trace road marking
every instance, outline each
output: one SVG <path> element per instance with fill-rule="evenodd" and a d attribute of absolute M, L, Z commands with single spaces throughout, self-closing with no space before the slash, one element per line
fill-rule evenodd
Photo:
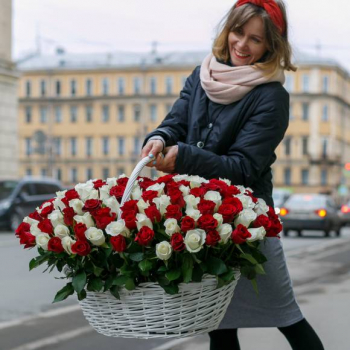
<path fill-rule="evenodd" d="M 9 350 L 34 350 L 42 348 L 46 346 L 57 344 L 61 342 L 66 341 L 79 336 L 83 334 L 88 333 L 94 331 L 94 329 L 93 328 L 89 326 L 85 326 L 80 328 L 57 335 L 50 337 L 44 338 L 34 342 L 28 343 L 24 345 L 11 349 Z"/>

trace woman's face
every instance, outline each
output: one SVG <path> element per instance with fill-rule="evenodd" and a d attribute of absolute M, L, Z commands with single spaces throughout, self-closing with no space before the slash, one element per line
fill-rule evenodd
<path fill-rule="evenodd" d="M 255 16 L 250 19 L 244 26 L 234 31 L 229 33 L 228 40 L 231 61 L 234 66 L 252 65 L 256 62 L 264 55 L 267 50 L 267 46 L 266 42 L 264 26 L 263 21 L 260 16 Z"/>

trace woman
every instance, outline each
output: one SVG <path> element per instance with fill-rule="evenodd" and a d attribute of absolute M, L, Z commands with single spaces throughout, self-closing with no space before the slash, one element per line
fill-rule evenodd
<path fill-rule="evenodd" d="M 274 151 L 283 138 L 289 122 L 289 96 L 283 87 L 285 70 L 296 70 L 290 61 L 291 53 L 288 37 L 285 6 L 281 0 L 239 0 L 230 10 L 214 43 L 212 53 L 205 58 L 201 66 L 196 68 L 188 79 L 171 111 L 157 129 L 146 137 L 141 157 L 151 154 L 156 159 L 149 165 L 168 173 L 192 174 L 208 178 L 227 178 L 234 184 L 252 188 L 256 197 L 262 198 L 273 207 L 271 166 L 276 158 Z M 323 350 L 321 341 L 303 316 L 295 299 L 280 240 L 276 238 L 268 238 L 262 250 L 269 260 L 265 265 L 266 275 L 258 277 L 259 295 L 256 295 L 249 281 L 241 279 L 236 288 L 234 297 L 218 330 L 210 332 L 211 349 L 240 349 L 236 330 L 241 327 L 277 327 L 287 338 L 293 349 Z"/>

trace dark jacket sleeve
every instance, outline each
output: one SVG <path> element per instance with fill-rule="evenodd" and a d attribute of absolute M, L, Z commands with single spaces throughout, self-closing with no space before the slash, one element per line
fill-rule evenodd
<path fill-rule="evenodd" d="M 175 168 L 175 173 L 197 175 L 207 178 L 225 178 L 230 180 L 234 184 L 248 186 L 252 186 L 266 168 L 270 166 L 275 160 L 275 155 L 274 151 L 283 138 L 288 126 L 289 118 L 289 95 L 281 85 L 270 87 L 266 84 L 262 89 L 257 106 L 252 114 L 245 123 L 225 155 L 218 155 L 204 149 L 199 148 L 178 141 L 179 150 L 176 161 Z"/>
<path fill-rule="evenodd" d="M 145 145 L 149 138 L 153 136 L 158 135 L 162 136 L 166 142 L 166 146 L 171 146 L 177 144 L 178 141 L 185 141 L 187 133 L 188 117 L 188 110 L 193 89 L 193 84 L 195 80 L 196 82 L 195 76 L 199 74 L 199 67 L 197 67 L 187 79 L 178 99 L 175 102 L 171 110 L 166 117 L 158 127 L 152 132 L 147 135 L 144 141 L 143 146 Z"/>

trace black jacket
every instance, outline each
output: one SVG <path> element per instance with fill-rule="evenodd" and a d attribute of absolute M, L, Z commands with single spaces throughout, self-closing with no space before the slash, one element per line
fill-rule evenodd
<path fill-rule="evenodd" d="M 156 130 L 147 135 L 145 142 L 152 136 L 159 135 L 164 137 L 167 146 L 178 144 L 179 149 L 174 172 L 181 174 L 199 175 L 205 178 L 225 178 L 231 180 L 232 184 L 252 187 L 255 196 L 263 198 L 269 205 L 273 205 L 272 196 L 272 179 L 271 166 L 276 159 L 275 150 L 283 138 L 289 123 L 289 95 L 280 83 L 276 82 L 257 86 L 240 101 L 227 105 L 216 104 L 209 99 L 201 86 L 199 77 L 200 67 L 197 67 L 187 80 L 178 100 L 174 103 L 173 108 Z"/>

